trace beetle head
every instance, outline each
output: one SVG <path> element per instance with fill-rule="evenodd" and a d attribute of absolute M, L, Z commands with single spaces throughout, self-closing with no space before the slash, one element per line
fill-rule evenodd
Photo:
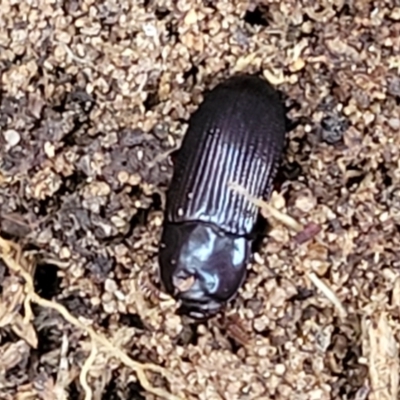
<path fill-rule="evenodd" d="M 250 244 L 246 238 L 226 234 L 213 225 L 202 222 L 186 223 L 177 224 L 165 223 L 163 231 L 159 255 L 160 274 L 163 285 L 168 292 L 182 303 L 181 311 L 196 319 L 205 319 L 217 314 L 226 303 L 236 295 L 246 276 L 246 267 L 250 250 Z"/>

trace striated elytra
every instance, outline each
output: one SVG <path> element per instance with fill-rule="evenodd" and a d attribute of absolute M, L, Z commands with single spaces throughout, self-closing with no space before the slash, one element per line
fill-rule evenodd
<path fill-rule="evenodd" d="M 165 290 L 181 302 L 184 313 L 196 319 L 208 318 L 214 315 L 237 294 L 246 277 L 247 265 L 250 259 L 255 227 L 260 211 L 241 194 L 234 191 L 228 184 L 233 183 L 243 186 L 250 195 L 267 200 L 271 194 L 273 182 L 280 162 L 285 140 L 285 124 L 284 109 L 278 94 L 272 86 L 262 78 L 252 75 L 236 75 L 219 84 L 205 95 L 203 102 L 190 118 L 189 126 L 175 161 L 173 176 L 167 194 L 163 228 L 159 252 L 160 277 Z"/>

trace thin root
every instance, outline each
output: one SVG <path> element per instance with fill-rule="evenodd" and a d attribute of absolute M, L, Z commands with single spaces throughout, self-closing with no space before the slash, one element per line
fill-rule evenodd
<path fill-rule="evenodd" d="M 33 302 L 42 307 L 55 310 L 64 317 L 65 320 L 74 326 L 82 330 L 88 334 L 93 342 L 103 347 L 114 357 L 118 359 L 126 366 L 135 371 L 142 387 L 149 392 L 167 400 L 182 400 L 182 399 L 160 388 L 153 387 L 148 380 L 144 370 L 149 370 L 162 375 L 168 378 L 168 374 L 165 368 L 149 363 L 142 363 L 135 361 L 120 349 L 112 344 L 107 338 L 95 332 L 93 328 L 87 326 L 70 314 L 68 310 L 63 306 L 53 301 L 47 300 L 39 296 L 34 290 L 33 280 L 31 275 L 22 265 L 26 265 L 26 260 L 19 257 L 13 257 L 12 251 L 21 254 L 21 249 L 17 244 L 7 241 L 0 237 L 0 257 L 11 270 L 19 274 L 25 281 L 25 288 L 27 296 L 31 302 Z M 85 363 L 88 369 L 89 364 Z M 85 389 L 87 398 L 88 393 Z"/>
<path fill-rule="evenodd" d="M 92 391 L 90 387 L 87 382 L 87 374 L 94 362 L 97 354 L 97 350 L 96 345 L 94 341 L 93 340 L 91 344 L 92 346 L 91 351 L 89 356 L 86 360 L 82 368 L 79 379 L 82 386 L 85 392 L 85 400 L 91 400 L 92 398 Z"/>

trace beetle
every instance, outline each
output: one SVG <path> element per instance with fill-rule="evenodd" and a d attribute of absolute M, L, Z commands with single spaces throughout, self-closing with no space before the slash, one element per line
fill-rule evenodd
<path fill-rule="evenodd" d="M 256 75 L 237 74 L 218 84 L 204 95 L 203 101 L 189 119 L 188 127 L 175 160 L 171 182 L 166 194 L 165 210 L 158 256 L 160 279 L 165 290 L 176 299 L 180 300 L 183 313 L 195 319 L 206 319 L 218 313 L 228 302 L 234 298 L 246 279 L 247 266 L 250 260 L 259 210 L 251 201 L 231 188 L 229 183 L 236 183 L 243 187 L 251 196 L 268 200 L 272 192 L 273 184 L 282 156 L 285 139 L 285 112 L 279 94 L 268 81 Z"/>

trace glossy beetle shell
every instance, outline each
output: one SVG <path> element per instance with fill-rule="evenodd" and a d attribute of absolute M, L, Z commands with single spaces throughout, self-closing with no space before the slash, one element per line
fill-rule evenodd
<path fill-rule="evenodd" d="M 174 172 L 167 195 L 165 216 L 159 254 L 160 273 L 162 282 L 166 290 L 180 300 L 186 312 L 195 318 L 206 318 L 218 312 L 224 304 L 234 296 L 244 281 L 249 260 L 253 232 L 259 213 L 257 207 L 227 185 L 232 182 L 243 186 L 252 196 L 265 199 L 269 198 L 284 144 L 285 134 L 284 110 L 277 93 L 265 79 L 247 75 L 240 75 L 228 79 L 206 94 L 204 100 L 189 121 L 189 126 L 174 164 Z M 185 287 L 185 281 L 189 281 L 191 287 Z"/>

